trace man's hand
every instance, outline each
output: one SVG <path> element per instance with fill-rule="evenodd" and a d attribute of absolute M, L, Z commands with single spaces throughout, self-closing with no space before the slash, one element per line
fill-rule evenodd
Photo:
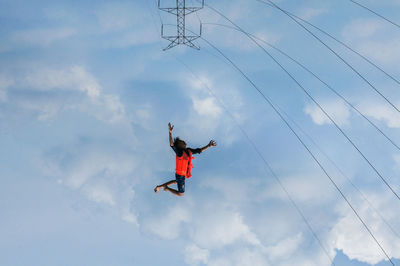
<path fill-rule="evenodd" d="M 172 133 L 174 127 L 175 126 L 171 125 L 171 123 L 168 123 L 169 131 L 169 133 Z"/>
<path fill-rule="evenodd" d="M 217 146 L 217 143 L 213 140 L 211 140 L 208 145 L 208 146 L 213 147 Z"/>
<path fill-rule="evenodd" d="M 215 141 L 213 140 L 212 140 L 208 143 L 210 144 L 208 144 L 202 148 L 201 149 L 202 152 L 209 148 L 210 147 L 215 147 L 217 145 Z"/>

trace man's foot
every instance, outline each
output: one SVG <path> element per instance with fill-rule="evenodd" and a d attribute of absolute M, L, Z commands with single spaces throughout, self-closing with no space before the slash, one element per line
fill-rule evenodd
<path fill-rule="evenodd" d="M 164 186 L 156 186 L 154 189 L 155 194 L 156 193 Z"/>

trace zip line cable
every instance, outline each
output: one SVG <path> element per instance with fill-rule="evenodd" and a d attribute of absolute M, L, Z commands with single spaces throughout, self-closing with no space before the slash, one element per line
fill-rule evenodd
<path fill-rule="evenodd" d="M 229 61 L 234 68 L 241 73 L 241 74 L 259 93 L 266 101 L 272 108 L 295 136 L 300 142 L 305 149 L 306 149 L 313 159 L 328 178 L 352 210 L 367 231 L 381 250 L 391 263 L 393 266 L 394 264 L 389 256 L 366 224 L 352 205 L 332 178 L 320 162 L 298 134 L 289 123 L 282 114 L 272 102 L 257 86 L 237 65 L 218 48 L 209 41 L 203 37 L 199 37 L 204 41 L 213 48 L 220 54 L 228 61 Z M 224 17 L 236 26 L 233 21 L 230 20 L 221 13 L 214 9 L 213 10 L 218 13 Z M 212 8 L 207 5 L 207 7 Z"/>
<path fill-rule="evenodd" d="M 365 82 L 377 93 L 389 104 L 398 112 L 400 113 L 400 111 L 384 94 L 380 91 L 368 80 L 358 71 L 348 62 L 341 56 L 328 45 L 312 32 L 302 24 L 293 17 L 285 10 L 276 5 L 275 3 L 270 0 L 266 0 L 269 2 L 265 2 L 262 0 L 254 0 L 259 2 L 270 6 L 273 5 L 273 7 L 279 10 L 283 13 L 285 14 L 296 23 L 310 34 L 328 49 L 337 57 L 344 63 L 354 72 Z"/>
<path fill-rule="evenodd" d="M 291 196 L 289 192 L 263 155 L 244 129 L 239 123 L 224 103 L 219 98 L 210 87 L 201 80 L 188 65 L 178 58 L 172 54 L 170 54 L 175 60 L 179 62 L 200 82 L 217 101 L 221 105 L 225 111 L 234 122 L 241 132 L 242 133 L 263 162 L 278 184 L 284 192 L 293 206 L 300 216 L 305 224 L 312 234 L 317 241 L 319 246 L 321 247 L 325 254 L 331 262 L 331 265 L 335 265 L 334 261 L 320 239 L 317 234 L 312 227 L 305 215 L 295 201 Z M 155 20 L 150 9 L 151 15 L 154 23 Z M 162 23 L 161 15 L 158 13 L 161 23 Z M 199 17 L 197 18 L 201 21 Z M 222 61 L 225 63 L 227 61 Z M 157 27 L 156 30 L 158 32 Z M 214 54 L 211 55 L 215 56 Z"/>
<path fill-rule="evenodd" d="M 366 6 L 365 6 L 358 2 L 353 0 L 348 0 L 350 1 L 366 10 L 367 10 L 372 13 L 388 22 L 397 27 L 400 28 L 400 25 L 387 18 L 383 16 L 371 9 Z"/>
<path fill-rule="evenodd" d="M 349 142 L 363 158 L 372 169 L 392 192 L 400 202 L 400 197 L 397 193 L 382 175 L 370 161 L 357 146 L 347 135 L 343 130 L 325 110 L 314 98 L 297 80 L 282 64 L 278 61 L 261 45 L 253 38 L 252 38 L 250 34 L 245 31 L 230 19 L 220 12 L 214 8 L 209 5 L 205 4 L 205 6 L 212 10 L 227 20 L 239 30 L 247 36 L 271 58 L 299 87 L 315 104 L 326 116 Z"/>
<path fill-rule="evenodd" d="M 400 146 L 397 144 L 374 123 L 355 106 L 351 103 L 343 96 L 330 85 L 326 82 L 324 81 L 312 71 L 303 64 L 282 50 L 268 42 L 252 34 L 248 33 L 251 36 L 261 42 L 267 45 L 286 57 L 305 70 L 310 74 L 316 78 L 318 80 L 330 90 L 339 97 L 348 105 L 360 115 L 379 132 L 396 148 L 400 151 Z M 224 27 L 236 30 L 240 32 L 241 31 L 236 28 L 228 25 L 215 23 L 203 23 L 203 25 L 215 25 Z"/>
<path fill-rule="evenodd" d="M 395 82 L 399 85 L 400 85 L 400 81 L 386 71 L 375 63 L 351 47 L 347 44 L 335 37 L 331 34 L 321 28 L 310 22 L 286 10 L 286 12 L 295 18 L 312 27 L 330 38 L 343 46 L 352 52 L 360 57 L 371 65 L 377 69 L 389 78 Z M 263 2 L 271 7 L 275 7 L 273 5 Z"/>
<path fill-rule="evenodd" d="M 394 265 L 388 254 L 376 238 L 372 232 L 349 201 L 335 182 L 331 177 L 323 166 L 313 153 L 293 128 L 284 117 L 282 114 L 272 102 L 258 87 L 236 64 L 219 49 L 214 45 L 203 37 L 199 37 L 217 51 L 228 61 L 232 64 L 233 67 L 239 71 L 242 75 L 259 93 L 273 109 L 296 137 L 312 157 L 314 160 L 329 179 L 358 218 L 365 228 L 388 259 L 393 265 Z M 251 38 L 251 37 L 232 21 L 220 12 L 206 4 L 204 5 L 223 17 L 244 33 Z M 259 46 L 264 50 L 265 49 L 252 39 Z M 281 66 L 275 59 L 275 61 Z M 290 73 L 286 72 L 287 73 L 290 75 Z M 270 54 L 266 51 L 269 55 Z"/>

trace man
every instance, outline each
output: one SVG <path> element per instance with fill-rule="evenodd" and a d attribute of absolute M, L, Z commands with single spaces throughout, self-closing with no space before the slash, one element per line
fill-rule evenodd
<path fill-rule="evenodd" d="M 183 196 L 185 191 L 185 178 L 190 178 L 191 176 L 192 161 L 194 158 L 191 154 L 199 154 L 208 148 L 216 146 L 216 142 L 212 139 L 209 144 L 201 148 L 194 149 L 186 148 L 186 142 L 176 137 L 173 141 L 172 134 L 173 127 L 170 122 L 168 125 L 169 129 L 169 140 L 171 148 L 175 151 L 176 155 L 176 173 L 175 175 L 176 179 L 165 183 L 161 185 L 156 186 L 154 190 L 156 194 L 160 189 L 164 188 L 164 191 L 168 191 L 175 195 L 179 196 Z M 177 190 L 168 186 L 177 184 Z"/>

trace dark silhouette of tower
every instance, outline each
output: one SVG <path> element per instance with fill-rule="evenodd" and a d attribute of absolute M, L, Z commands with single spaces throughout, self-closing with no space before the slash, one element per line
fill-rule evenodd
<path fill-rule="evenodd" d="M 192 13 L 196 12 L 204 7 L 204 0 L 202 0 L 202 5 L 198 7 L 186 7 L 186 0 L 176 0 L 176 7 L 161 7 L 160 0 L 158 0 L 158 8 L 163 11 L 170 13 L 176 16 L 177 20 L 177 25 L 176 23 L 177 31 L 177 35 L 172 36 L 168 36 L 164 35 L 164 23 L 162 26 L 161 33 L 161 37 L 165 39 L 170 41 L 170 43 L 167 47 L 163 49 L 164 51 L 174 47 L 182 44 L 199 50 L 200 48 L 193 43 L 193 41 L 201 37 L 202 30 L 202 26 L 200 24 L 200 31 L 199 35 L 190 34 L 192 35 L 186 35 L 186 29 L 185 22 L 186 16 Z"/>

